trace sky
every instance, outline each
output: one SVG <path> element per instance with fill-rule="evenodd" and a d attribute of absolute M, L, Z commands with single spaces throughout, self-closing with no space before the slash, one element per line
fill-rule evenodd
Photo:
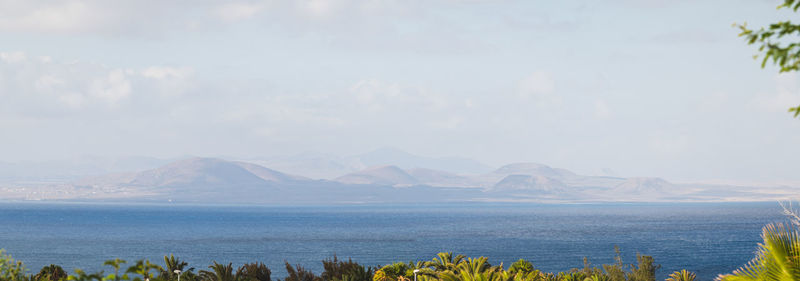
<path fill-rule="evenodd" d="M 774 9 L 783 1 L 751 0 L 707 1 L 657 0 L 579 1 L 384 0 L 211 1 L 95 0 L 33 1 L 0 1 L 0 161 L 45 161 L 95 155 L 111 157 L 142 156 L 166 158 L 184 156 L 265 157 L 313 152 L 348 155 L 390 146 L 420 155 L 468 157 L 496 166 L 514 162 L 538 162 L 590 175 L 605 169 L 621 176 L 657 176 L 676 181 L 719 180 L 748 181 L 800 181 L 800 119 L 793 119 L 786 109 L 800 103 L 800 77 L 793 73 L 779 75 L 775 67 L 762 68 L 752 57 L 757 49 L 744 43 L 733 24 L 746 22 L 753 27 L 798 15 Z"/>

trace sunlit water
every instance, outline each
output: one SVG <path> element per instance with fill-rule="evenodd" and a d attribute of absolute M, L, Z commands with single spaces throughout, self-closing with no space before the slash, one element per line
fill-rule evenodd
<path fill-rule="evenodd" d="M 508 264 L 520 258 L 531 260 L 536 268 L 546 271 L 559 271 L 582 266 L 582 258 L 587 256 L 593 265 L 613 262 L 614 246 L 620 246 L 625 263 L 634 263 L 636 253 L 651 255 L 664 267 L 658 273 L 660 280 L 673 270 L 686 269 L 697 272 L 700 280 L 710 280 L 718 274 L 728 272 L 750 261 L 760 239 L 760 230 L 767 223 L 784 221 L 777 203 L 540 205 L 530 204 L 450 204 L 439 206 L 253 207 L 140 205 L 122 206 L 66 204 L 28 204 L 0 203 L 0 246 L 34 271 L 50 263 L 60 264 L 67 269 L 110 270 L 101 266 L 104 260 L 122 257 L 130 262 L 143 257 L 163 264 L 163 255 L 172 253 L 201 270 L 214 260 L 239 265 L 245 262 L 263 261 L 273 270 L 273 277 L 285 277 L 284 260 L 321 272 L 321 260 L 335 254 L 368 265 L 386 264 L 397 261 L 430 260 L 439 252 L 450 251 L 471 256 L 487 256 L 492 264 Z"/>

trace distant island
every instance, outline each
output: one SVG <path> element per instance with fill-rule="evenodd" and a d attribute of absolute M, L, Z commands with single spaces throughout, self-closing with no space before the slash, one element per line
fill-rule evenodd
<path fill-rule="evenodd" d="M 358 158 L 360 169 L 349 172 L 345 164 L 317 158 L 288 161 L 235 161 L 217 158 L 192 157 L 161 164 L 155 167 L 134 172 L 101 174 L 74 179 L 0 183 L 0 200 L 36 200 L 185 203 L 296 205 L 319 204 L 410 203 L 463 202 L 515 202 L 574 203 L 591 202 L 710 202 L 733 201 L 764 201 L 788 199 L 799 190 L 790 186 L 756 186 L 698 183 L 672 183 L 664 179 L 653 177 L 640 177 L 590 176 L 577 174 L 568 170 L 535 163 L 513 163 L 494 169 L 468 159 L 436 159 L 419 157 L 393 150 L 380 150 Z M 313 175 L 290 174 L 259 164 L 270 164 L 292 170 L 309 170 Z M 452 171 L 443 170 L 449 165 L 457 168 Z M 331 176 L 338 168 L 344 174 Z M 320 179 L 319 174 L 327 174 L 329 179 Z M 399 164 L 387 164 L 393 160 Z"/>

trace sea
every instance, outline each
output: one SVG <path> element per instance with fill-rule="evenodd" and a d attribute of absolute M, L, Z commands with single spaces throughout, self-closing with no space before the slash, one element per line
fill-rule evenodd
<path fill-rule="evenodd" d="M 272 271 L 273 279 L 286 277 L 285 262 L 301 266 L 319 274 L 322 270 L 322 260 L 335 256 L 370 266 L 376 266 L 399 262 L 432 260 L 438 252 L 451 252 L 471 257 L 486 256 L 493 265 L 508 265 L 521 258 L 531 261 L 537 269 L 552 273 L 582 267 L 585 256 L 593 267 L 613 263 L 617 246 L 626 265 L 636 263 L 636 254 L 651 255 L 661 267 L 656 274 L 661 281 L 671 272 L 682 269 L 696 272 L 699 280 L 713 280 L 718 274 L 730 272 L 752 259 L 760 241 L 761 230 L 766 224 L 786 221 L 777 202 L 755 203 L 559 204 L 485 203 L 461 203 L 426 205 L 370 205 L 279 207 L 259 206 L 240 206 L 83 204 L 79 203 L 0 203 L 0 247 L 35 273 L 43 266 L 56 263 L 69 271 L 79 268 L 89 271 L 113 271 L 102 263 L 106 260 L 120 257 L 131 263 L 143 258 L 163 265 L 163 256 L 172 254 L 199 270 L 205 269 L 214 261 L 236 266 L 252 262 L 264 262 Z"/>

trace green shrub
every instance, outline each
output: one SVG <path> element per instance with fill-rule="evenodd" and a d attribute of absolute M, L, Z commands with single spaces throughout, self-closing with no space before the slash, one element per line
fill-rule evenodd
<path fill-rule="evenodd" d="M 11 255 L 4 252 L 6 251 L 0 248 L 0 280 L 9 281 L 22 281 L 30 279 L 30 278 L 26 276 L 27 270 L 24 265 L 21 261 L 15 261 Z"/>
<path fill-rule="evenodd" d="M 58 281 L 67 280 L 68 276 L 67 272 L 60 266 L 53 264 L 44 267 L 32 278 L 36 281 Z"/>

